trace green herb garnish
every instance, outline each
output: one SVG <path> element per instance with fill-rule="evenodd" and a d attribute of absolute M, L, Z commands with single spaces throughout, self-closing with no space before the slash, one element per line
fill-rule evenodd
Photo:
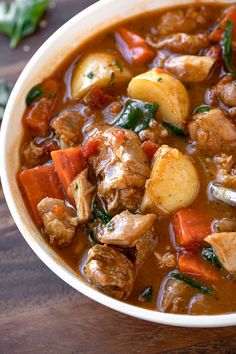
<path fill-rule="evenodd" d="M 30 106 L 32 102 L 36 100 L 38 98 L 43 96 L 44 92 L 43 87 L 41 85 L 37 85 L 33 87 L 29 92 L 26 97 L 26 105 L 29 106 Z"/>
<path fill-rule="evenodd" d="M 92 71 L 88 73 L 87 76 L 91 81 L 94 77 L 95 75 Z"/>
<path fill-rule="evenodd" d="M 113 231 L 114 229 L 114 223 L 112 220 L 110 221 L 106 224 L 106 229 L 109 231 Z"/>
<path fill-rule="evenodd" d="M 50 0 L 14 0 L 9 4 L 5 2 L 0 2 L 0 31 L 6 35 L 10 38 L 10 47 L 15 48 L 20 41 L 25 37 L 33 33 L 36 29 L 41 18 L 48 7 L 50 3 Z"/>
<path fill-rule="evenodd" d="M 4 79 L 0 79 L 0 121 L 3 117 L 4 111 L 8 101 L 13 85 L 9 83 L 5 80 Z"/>
<path fill-rule="evenodd" d="M 194 288 L 198 289 L 199 290 L 203 293 L 210 295 L 213 295 L 214 291 L 208 287 L 191 279 L 187 277 L 181 273 L 177 272 L 172 272 L 171 275 L 174 278 L 178 280 L 180 280 L 186 283 Z"/>
<path fill-rule="evenodd" d="M 197 107 L 196 107 L 193 112 L 193 114 L 199 113 L 206 112 L 210 111 L 212 108 L 211 106 L 207 105 L 201 105 Z"/>
<path fill-rule="evenodd" d="M 156 103 L 152 104 L 137 100 L 128 100 L 125 105 L 116 122 L 115 123 L 116 126 L 127 129 L 132 130 L 137 133 L 141 132 L 140 131 L 148 128 L 150 123 L 151 119 L 153 119 L 155 113 L 158 107 L 158 103 Z"/>
<path fill-rule="evenodd" d="M 157 80 L 157 82 L 159 82 L 163 81 L 163 78 L 159 77 Z"/>
<path fill-rule="evenodd" d="M 236 73 L 233 67 L 232 61 L 233 59 L 232 40 L 233 26 L 233 22 L 227 19 L 225 33 L 224 32 L 223 48 L 223 54 L 224 62 L 225 66 L 228 71 L 233 77 L 234 78 L 236 78 Z"/>
<path fill-rule="evenodd" d="M 162 122 L 163 126 L 170 130 L 171 132 L 180 137 L 187 137 L 187 133 L 180 128 L 175 125 L 171 124 L 172 123 L 163 122 L 163 124 Z"/>
<path fill-rule="evenodd" d="M 100 210 L 94 202 L 93 209 L 93 218 L 95 219 L 99 219 L 105 223 L 105 224 L 109 223 L 109 221 L 113 218 L 103 210 Z"/>
<path fill-rule="evenodd" d="M 115 60 L 115 64 L 120 71 L 121 72 L 123 72 L 123 66 L 121 62 L 117 59 Z"/>
<path fill-rule="evenodd" d="M 138 297 L 138 300 L 144 302 L 150 302 L 152 299 L 152 295 L 153 291 L 152 286 L 148 286 L 150 287 L 145 288 Z"/>
<path fill-rule="evenodd" d="M 216 255 L 215 251 L 211 246 L 207 246 L 203 248 L 201 254 L 204 259 L 209 262 L 213 265 L 219 268 L 222 268 L 221 264 L 217 256 Z"/>

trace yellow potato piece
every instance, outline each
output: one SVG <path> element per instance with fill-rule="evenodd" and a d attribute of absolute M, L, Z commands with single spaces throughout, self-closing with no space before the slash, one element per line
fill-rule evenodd
<path fill-rule="evenodd" d="M 132 79 L 128 87 L 128 96 L 132 98 L 141 100 L 153 103 L 156 102 L 160 105 L 158 111 L 162 120 L 164 121 L 182 128 L 185 124 L 189 113 L 190 103 L 187 91 L 181 82 L 162 70 L 158 69 L 152 69 L 152 70 L 137 76 Z"/>
<path fill-rule="evenodd" d="M 81 98 L 87 91 L 93 87 L 105 88 L 112 84 L 123 84 L 128 82 L 132 78 L 132 74 L 127 68 L 122 60 L 117 56 L 113 54 L 104 52 L 97 52 L 89 54 L 85 57 L 79 61 L 74 70 L 72 80 L 71 88 L 72 92 L 72 96 L 75 98 Z"/>
<path fill-rule="evenodd" d="M 158 214 L 167 214 L 188 206 L 194 201 L 198 193 L 200 184 L 196 170 L 189 158 L 178 150 L 170 147 L 166 145 L 162 145 L 156 153 L 153 167 L 150 178 L 146 183 L 146 188 L 144 197 L 141 206 L 141 211 L 144 212 L 150 210 Z"/>

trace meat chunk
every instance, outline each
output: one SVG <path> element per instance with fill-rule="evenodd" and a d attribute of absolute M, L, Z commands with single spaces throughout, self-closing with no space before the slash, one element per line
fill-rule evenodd
<path fill-rule="evenodd" d="M 193 31 L 197 28 L 206 28 L 209 24 L 209 13 L 206 7 L 203 6 L 199 7 L 195 7 L 193 6 L 186 9 L 181 9 L 172 11 L 168 11 L 163 14 L 160 18 L 157 29 L 161 35 L 167 35 L 178 32 L 183 32 L 188 33 Z"/>
<path fill-rule="evenodd" d="M 230 187 L 236 187 L 236 165 L 234 159 L 232 155 L 227 155 L 223 153 L 214 158 L 214 161 L 216 165 L 217 169 L 217 174 L 216 181 Z"/>
<path fill-rule="evenodd" d="M 217 220 L 214 221 L 213 226 L 213 230 L 215 233 L 230 232 L 236 232 L 236 219 L 234 216 L 230 218 L 224 218 Z"/>
<path fill-rule="evenodd" d="M 63 149 L 76 146 L 82 142 L 82 131 L 83 119 L 78 112 L 72 111 L 66 111 L 60 115 L 52 121 L 51 125 L 55 132 L 57 138 L 59 139 L 62 150 Z"/>
<path fill-rule="evenodd" d="M 88 257 L 84 268 L 84 272 L 90 280 L 92 284 L 105 293 L 115 298 L 120 300 L 128 298 L 133 288 L 135 277 L 135 268 L 131 261 L 123 254 L 117 250 L 113 248 L 106 245 L 97 245 L 89 250 Z"/>
<path fill-rule="evenodd" d="M 213 246 L 216 252 L 216 254 L 219 260 L 225 269 L 230 272 L 236 272 L 236 256 L 235 258 L 236 252 L 236 232 L 221 232 L 223 233 L 218 233 L 212 234 L 206 237 L 205 240 L 207 242 Z"/>
<path fill-rule="evenodd" d="M 235 146 L 236 146 L 236 128 L 224 114 L 220 109 L 212 109 L 212 110 L 194 115 L 193 120 L 188 127 L 190 135 L 192 140 L 195 141 L 200 149 L 211 152 L 226 150 Z"/>
<path fill-rule="evenodd" d="M 92 203 L 94 196 L 94 194 L 96 187 L 92 185 L 88 179 L 88 169 L 85 169 L 74 179 L 70 186 L 71 193 L 73 198 L 74 198 L 77 210 L 77 214 L 79 223 L 83 223 L 90 219 L 91 218 L 92 210 Z"/>
<path fill-rule="evenodd" d="M 43 221 L 44 226 L 44 230 L 46 234 L 49 238 L 50 243 L 55 246 L 61 247 L 65 247 L 70 245 L 75 235 L 76 228 L 78 224 L 78 219 L 74 210 L 66 205 L 62 200 L 51 198 L 45 197 L 37 206 L 37 208 L 41 217 Z"/>
<path fill-rule="evenodd" d="M 43 147 L 37 145 L 32 141 L 28 143 L 26 143 L 23 147 L 22 152 L 23 162 L 27 164 L 27 166 L 31 168 L 36 166 L 39 165 L 40 161 L 40 159 L 43 155 L 44 151 L 43 152 Z"/>
<path fill-rule="evenodd" d="M 98 189 L 98 195 L 107 202 L 107 208 L 109 213 L 113 213 L 127 209 L 134 211 L 136 210 L 142 197 L 144 185 L 146 180 L 150 174 L 147 158 L 141 147 L 141 143 L 138 137 L 134 132 L 118 128 L 110 128 L 103 132 L 99 132 L 94 136 L 98 139 L 100 139 L 102 148 L 98 153 L 90 158 L 89 161 L 93 167 L 96 175 L 100 182 Z"/>
<path fill-rule="evenodd" d="M 163 292 L 158 300 L 158 307 L 159 311 L 163 312 L 180 313 L 186 308 L 187 302 L 184 298 L 184 294 L 188 287 L 189 286 L 181 281 L 173 279 L 168 279 L 165 284 Z"/>
<path fill-rule="evenodd" d="M 149 37 L 147 39 L 148 44 L 154 48 L 157 49 L 164 49 L 162 48 L 168 49 L 173 52 L 185 54 L 198 54 L 201 49 L 206 48 L 208 47 L 210 43 L 207 35 L 205 34 L 190 35 L 185 33 L 176 33 L 164 38 L 160 40 L 156 39 L 156 40 Z"/>
<path fill-rule="evenodd" d="M 156 239 L 154 230 L 152 226 L 156 218 L 154 214 L 141 215 L 137 214 L 132 214 L 128 211 L 123 211 L 121 214 L 117 215 L 102 229 L 98 235 L 99 241 L 106 244 L 114 245 L 126 248 L 136 247 L 136 263 L 139 267 L 144 262 L 150 252 L 154 250 L 156 243 Z"/>
<path fill-rule="evenodd" d="M 236 82 L 232 77 L 231 75 L 225 75 L 218 83 L 218 84 L 209 89 L 206 94 L 206 100 L 208 104 L 213 105 L 217 105 L 218 101 L 221 101 L 225 106 L 234 107 L 236 106 Z"/>

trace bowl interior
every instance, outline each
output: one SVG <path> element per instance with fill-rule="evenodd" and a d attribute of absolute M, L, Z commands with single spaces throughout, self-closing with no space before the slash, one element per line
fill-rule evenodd
<path fill-rule="evenodd" d="M 73 18 L 63 26 L 40 48 L 27 65 L 18 80 L 11 95 L 4 117 L 1 132 L 1 176 L 4 193 L 11 213 L 20 231 L 30 246 L 46 265 L 67 283 L 84 294 L 97 301 L 118 311 L 143 319 L 159 323 L 182 326 L 202 327 L 225 326 L 236 324 L 236 314 L 209 316 L 196 316 L 165 314 L 132 306 L 113 299 L 97 291 L 82 281 L 46 243 L 32 221 L 25 206 L 16 181 L 16 175 L 19 164 L 19 148 L 23 132 L 21 120 L 25 107 L 25 97 L 30 88 L 51 74 L 64 58 L 86 40 L 106 28 L 130 17 L 161 8 L 183 4 L 198 3 L 234 3 L 232 0 L 219 1 L 213 0 L 204 1 L 186 0 L 118 0 L 101 0 Z"/>

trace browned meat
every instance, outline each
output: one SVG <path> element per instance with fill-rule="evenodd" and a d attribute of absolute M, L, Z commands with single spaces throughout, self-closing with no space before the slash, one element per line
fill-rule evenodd
<path fill-rule="evenodd" d="M 85 169 L 77 176 L 71 184 L 70 189 L 71 189 L 71 193 L 74 198 L 77 210 L 77 214 L 79 222 L 79 223 L 83 223 L 90 219 L 91 217 L 92 202 L 94 197 L 96 187 L 92 185 L 88 179 L 88 169 Z"/>
<path fill-rule="evenodd" d="M 93 167 L 97 177 L 100 181 L 98 188 L 98 195 L 107 202 L 107 208 L 110 214 L 116 211 L 127 209 L 132 211 L 136 210 L 142 197 L 143 190 L 146 180 L 150 174 L 147 158 L 141 147 L 141 143 L 138 137 L 134 132 L 118 128 L 110 128 L 102 132 L 95 134 L 96 138 L 101 140 L 103 148 L 95 155 L 90 158 L 89 161 Z"/>
<path fill-rule="evenodd" d="M 40 157 L 42 157 L 44 152 L 43 149 L 43 147 L 37 145 L 32 141 L 28 143 L 27 143 L 23 146 L 22 153 L 23 161 L 27 163 L 27 166 L 31 168 L 36 166 L 40 164 Z"/>
<path fill-rule="evenodd" d="M 161 297 L 159 300 L 159 305 L 158 307 L 159 311 L 164 312 L 181 313 L 185 309 L 187 304 L 187 300 L 185 299 L 184 301 L 184 296 L 183 296 L 185 292 L 188 287 L 189 286 L 181 281 L 173 279 L 168 279 L 165 285 L 163 293 L 162 292 Z"/>
<path fill-rule="evenodd" d="M 200 149 L 213 152 L 225 150 L 232 147 L 236 146 L 236 128 L 224 114 L 220 109 L 212 109 L 211 111 L 196 114 L 193 118 L 194 119 L 189 125 L 188 129 L 192 140 L 195 141 Z"/>
<path fill-rule="evenodd" d="M 127 210 L 119 214 L 114 217 L 98 235 L 99 241 L 106 244 L 114 245 L 122 247 L 136 247 L 136 264 L 139 266 L 144 262 L 150 252 L 154 250 L 156 243 L 156 236 L 152 227 L 153 224 L 156 218 L 157 217 L 153 214 L 142 215 L 138 214 L 132 214 Z"/>
<path fill-rule="evenodd" d="M 60 143 L 62 149 L 66 148 L 76 146 L 82 142 L 82 137 L 83 139 L 82 133 L 83 119 L 78 112 L 72 111 L 67 111 L 60 115 L 52 121 L 51 125 L 55 132 L 56 136 L 59 139 Z"/>
<path fill-rule="evenodd" d="M 208 47 L 210 43 L 207 35 L 205 34 L 190 35 L 185 33 L 176 33 L 164 38 L 160 40 L 156 39 L 152 39 L 151 37 L 146 38 L 149 45 L 156 49 L 164 49 L 162 48 L 168 49 L 173 52 L 185 54 L 198 54 L 201 49 Z"/>
<path fill-rule="evenodd" d="M 233 215 L 231 218 L 225 218 L 219 219 L 214 221 L 213 225 L 212 225 L 214 233 L 232 232 L 236 232 L 236 219 Z"/>
<path fill-rule="evenodd" d="M 232 155 L 227 155 L 223 153 L 214 158 L 214 161 L 216 165 L 217 169 L 217 179 L 216 177 L 217 182 L 218 182 L 230 187 L 236 187 L 236 165 L 234 159 Z"/>
<path fill-rule="evenodd" d="M 90 279 L 91 283 L 108 295 L 120 300 L 125 299 L 129 296 L 133 288 L 135 277 L 135 269 L 133 264 L 126 256 L 115 249 L 106 245 L 97 245 L 89 250 L 88 257 L 84 269 L 84 271 L 88 278 Z"/>
<path fill-rule="evenodd" d="M 78 219 L 74 210 L 71 208 L 65 205 L 63 201 L 58 199 L 46 197 L 39 203 L 37 207 L 41 217 L 43 221 L 45 233 L 49 238 L 50 243 L 55 246 L 64 247 L 69 246 L 72 240 L 75 235 L 76 227 L 78 224 Z"/>
<path fill-rule="evenodd" d="M 217 105 L 217 102 L 220 100 L 223 104 L 227 106 L 234 107 L 236 106 L 236 81 L 234 80 L 233 79 L 231 75 L 227 75 L 220 80 L 217 85 L 213 86 L 210 90 L 209 88 L 206 95 L 206 100 L 208 104 L 213 105 Z"/>
<path fill-rule="evenodd" d="M 198 8 L 190 7 L 185 10 L 180 9 L 178 10 L 165 12 L 160 18 L 158 25 L 158 32 L 163 35 L 167 35 L 178 32 L 183 32 L 188 33 L 195 30 L 196 28 L 201 29 L 199 28 L 204 28 L 209 25 L 209 15 L 208 10 L 203 6 Z"/>

